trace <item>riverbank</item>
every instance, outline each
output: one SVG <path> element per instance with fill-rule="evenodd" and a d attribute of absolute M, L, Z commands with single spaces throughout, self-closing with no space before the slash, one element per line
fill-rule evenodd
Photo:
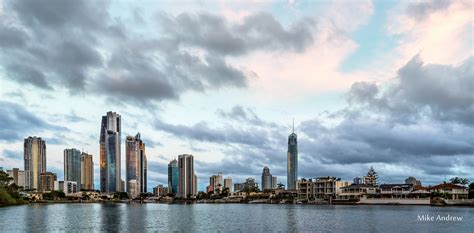
<path fill-rule="evenodd" d="M 245 202 L 240 202 L 233 200 L 229 200 L 227 201 L 222 199 L 208 200 L 181 200 L 167 201 L 153 201 L 147 200 L 143 201 L 133 200 L 91 200 L 87 201 L 69 200 L 41 200 L 24 204 L 93 204 L 95 203 L 112 204 L 171 204 L 242 204 L 254 205 L 255 204 L 280 205 L 311 205 L 320 206 L 343 205 L 350 205 L 363 206 L 368 205 L 387 206 L 398 205 L 402 206 L 407 205 L 441 206 L 462 207 L 474 207 L 474 200 L 443 200 L 434 202 L 430 202 L 430 200 L 416 200 L 418 201 L 410 200 L 377 200 L 369 199 L 357 202 L 355 201 L 345 201 L 343 202 L 333 201 L 332 205 L 327 202 L 310 202 L 288 201 L 280 201 L 262 199 Z M 7 207 L 12 205 L 3 205 Z M 16 205 L 22 205 L 21 203 Z"/>

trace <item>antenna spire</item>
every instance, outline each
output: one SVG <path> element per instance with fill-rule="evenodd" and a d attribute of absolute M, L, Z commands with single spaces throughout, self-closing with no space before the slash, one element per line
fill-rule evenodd
<path fill-rule="evenodd" d="M 293 118 L 293 125 L 292 130 L 294 134 L 294 116 Z"/>

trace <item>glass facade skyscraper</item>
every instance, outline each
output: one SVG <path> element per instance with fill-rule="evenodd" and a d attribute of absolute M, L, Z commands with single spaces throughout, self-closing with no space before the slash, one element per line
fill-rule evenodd
<path fill-rule="evenodd" d="M 145 150 L 145 143 L 141 139 L 140 132 L 135 137 L 127 136 L 126 141 L 126 186 L 128 195 L 133 198 L 137 197 L 141 193 L 147 193 L 147 160 Z"/>
<path fill-rule="evenodd" d="M 47 172 L 46 171 L 46 146 L 45 141 L 38 137 L 29 137 L 24 140 L 24 158 L 25 180 L 25 190 L 31 189 L 35 189 L 39 192 L 41 187 L 41 183 L 40 174 Z"/>
<path fill-rule="evenodd" d="M 175 159 L 174 158 L 168 165 L 168 185 L 169 193 L 176 196 L 178 188 L 179 176 L 178 161 Z"/>
<path fill-rule="evenodd" d="M 100 191 L 105 193 L 114 192 L 118 192 L 122 190 L 121 169 L 121 116 L 114 112 L 107 112 L 106 116 L 102 116 L 100 139 Z"/>
<path fill-rule="evenodd" d="M 64 152 L 64 181 L 73 181 L 77 182 L 77 183 L 80 188 L 81 180 L 81 152 L 78 150 L 73 148 L 71 149 L 65 149 Z"/>
<path fill-rule="evenodd" d="M 289 135 L 288 140 L 287 164 L 287 190 L 296 190 L 296 183 L 298 179 L 298 155 L 297 140 L 297 136 L 294 132 L 294 122 L 293 124 L 293 132 Z"/>

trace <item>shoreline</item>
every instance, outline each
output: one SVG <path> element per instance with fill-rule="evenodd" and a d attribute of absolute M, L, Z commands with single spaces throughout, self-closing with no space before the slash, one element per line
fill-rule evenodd
<path fill-rule="evenodd" d="M 157 204 L 180 205 L 188 205 L 211 204 L 209 205 L 230 204 L 255 205 L 255 204 L 266 205 L 293 205 L 316 206 L 420 206 L 443 207 L 463 207 L 474 208 L 474 205 L 470 204 L 458 205 L 460 204 L 452 205 L 437 205 L 429 204 L 431 205 L 421 204 L 386 204 L 376 203 L 378 204 L 370 203 L 352 203 L 336 204 L 328 205 L 330 204 L 325 204 L 291 203 L 256 203 L 234 202 L 228 202 L 230 203 L 222 202 L 202 202 L 190 201 L 186 202 L 182 201 L 178 202 L 144 202 L 142 203 L 134 201 L 101 201 L 83 202 L 63 200 L 64 201 L 49 201 L 35 202 L 20 204 L 4 205 L 0 205 L 0 208 L 5 207 L 27 205 L 39 205 L 62 204 L 141 204 Z"/>

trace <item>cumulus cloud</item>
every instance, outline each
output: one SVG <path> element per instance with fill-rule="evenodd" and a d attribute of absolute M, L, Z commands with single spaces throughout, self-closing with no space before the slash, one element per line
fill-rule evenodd
<path fill-rule="evenodd" d="M 0 140 L 9 142 L 16 141 L 22 138 L 31 133 L 42 132 L 46 130 L 66 130 L 65 127 L 55 125 L 45 121 L 37 116 L 37 115 L 27 110 L 23 107 L 21 105 L 9 102 L 4 101 L 0 101 Z"/>
<path fill-rule="evenodd" d="M 363 108 L 387 114 L 392 118 L 409 118 L 409 120 L 418 119 L 425 117 L 442 121 L 459 122 L 457 123 L 472 125 L 474 122 L 474 94 L 472 91 L 474 87 L 474 81 L 473 58 L 466 59 L 460 66 L 429 64 L 424 64 L 417 54 L 404 66 L 398 70 L 398 77 L 393 85 L 389 86 L 385 92 L 381 93 L 380 87 L 373 83 L 359 82 L 353 84 L 347 96 L 349 101 L 355 109 Z"/>
<path fill-rule="evenodd" d="M 121 19 L 111 15 L 108 2 L 97 3 L 70 1 L 56 1 L 46 4 L 36 1 L 22 0 L 6 4 L 6 13 L 1 16 L 0 33 L 2 52 L 0 66 L 4 68 L 9 79 L 24 84 L 28 84 L 41 89 L 66 88 L 73 94 L 87 91 L 116 102 L 140 104 L 144 105 L 169 99 L 177 99 L 188 90 L 201 92 L 222 88 L 242 88 L 247 86 L 248 79 L 253 73 L 243 67 L 236 67 L 228 62 L 228 58 L 260 50 L 271 51 L 276 50 L 301 52 L 313 42 L 312 29 L 315 23 L 311 19 L 304 18 L 290 26 L 285 27 L 271 15 L 266 13 L 256 13 L 248 15 L 242 23 L 231 22 L 222 16 L 207 13 L 170 15 L 160 12 L 153 18 L 145 18 L 142 24 L 150 27 L 150 32 L 143 36 L 133 25 L 122 23 Z"/>
<path fill-rule="evenodd" d="M 303 122 L 299 127 L 304 135 L 300 140 L 300 149 L 302 156 L 319 163 L 335 166 L 344 165 L 370 164 L 393 165 L 419 172 L 421 176 L 428 178 L 443 174 L 446 175 L 467 174 L 473 170 L 472 166 L 462 166 L 472 161 L 474 153 L 473 133 L 474 99 L 472 92 L 473 82 L 472 59 L 467 60 L 460 66 L 424 64 L 418 56 L 414 56 L 406 65 L 399 69 L 398 77 L 390 83 L 383 86 L 374 83 L 362 82 L 355 82 L 346 95 L 348 107 L 332 116 L 340 121 L 334 125 L 328 125 L 318 118 Z M 403 174 L 394 172 L 399 175 Z"/>
<path fill-rule="evenodd" d="M 183 125 L 179 124 L 177 125 L 166 123 L 155 118 L 154 123 L 155 130 L 156 129 L 167 132 L 181 138 L 205 142 L 249 145 L 263 147 L 267 146 L 272 143 L 270 136 L 267 130 L 254 128 L 250 129 L 235 128 L 235 127 L 228 125 L 223 128 L 211 128 L 208 123 L 202 121 L 191 126 Z"/>
<path fill-rule="evenodd" d="M 2 154 L 8 159 L 18 160 L 22 160 L 23 158 L 23 152 L 14 150 L 6 149 L 4 149 Z"/>
<path fill-rule="evenodd" d="M 242 123 L 250 123 L 257 126 L 264 126 L 277 127 L 277 124 L 276 124 L 272 122 L 268 122 L 261 119 L 253 110 L 249 108 L 245 108 L 239 105 L 237 105 L 231 108 L 230 111 L 227 111 L 220 109 L 217 110 L 217 114 L 221 117 L 228 119 L 234 120 L 238 121 Z"/>
<path fill-rule="evenodd" d="M 270 14 L 261 12 L 249 15 L 243 19 L 242 23 L 232 24 L 220 16 L 202 13 L 196 15 L 183 13 L 175 17 L 160 16 L 163 25 L 165 25 L 165 31 L 171 41 L 188 46 L 194 46 L 202 48 L 211 53 L 226 55 L 239 55 L 263 49 L 271 51 L 278 50 L 291 50 L 297 52 L 301 52 L 313 42 L 312 28 L 316 25 L 313 19 L 305 18 L 296 22 L 287 29 Z"/>

